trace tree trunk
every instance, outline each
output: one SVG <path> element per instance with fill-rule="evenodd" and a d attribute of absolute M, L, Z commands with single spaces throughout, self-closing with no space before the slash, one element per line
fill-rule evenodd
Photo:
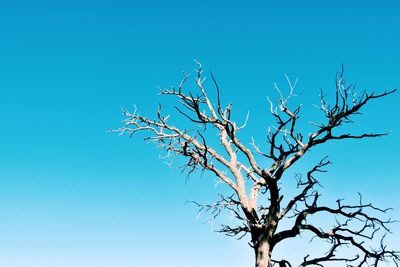
<path fill-rule="evenodd" d="M 271 258 L 270 259 L 271 254 L 270 249 L 270 245 L 267 239 L 265 238 L 260 238 L 258 243 L 254 248 L 256 261 L 255 263 L 255 267 L 269 267 Z"/>

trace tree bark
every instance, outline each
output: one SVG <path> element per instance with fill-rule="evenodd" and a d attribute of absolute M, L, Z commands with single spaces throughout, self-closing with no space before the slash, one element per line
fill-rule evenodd
<path fill-rule="evenodd" d="M 255 263 L 255 267 L 269 267 L 270 265 L 271 256 L 270 245 L 268 239 L 264 237 L 261 237 L 259 240 L 258 244 L 254 247 L 256 261 Z"/>

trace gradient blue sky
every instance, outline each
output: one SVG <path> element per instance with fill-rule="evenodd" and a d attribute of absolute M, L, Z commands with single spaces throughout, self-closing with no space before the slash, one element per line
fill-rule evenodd
<path fill-rule="evenodd" d="M 179 83 L 182 68 L 192 72 L 195 59 L 202 61 L 207 70 L 213 70 L 220 83 L 224 101 L 233 101 L 237 116 L 250 110 L 249 133 L 261 138 L 268 124 L 260 123 L 267 115 L 266 96 L 273 94 L 272 83 L 276 81 L 283 85 L 283 74 L 299 78 L 298 91 L 301 96 L 298 101 L 306 105 L 304 117 L 311 115 L 320 88 L 332 90 L 335 73 L 344 62 L 348 79 L 357 83 L 359 89 L 380 90 L 399 87 L 400 38 L 399 1 L 214 1 L 2 1 L 0 10 L 0 267 L 187 267 L 186 259 L 192 260 L 190 266 L 252 266 L 252 254 L 245 241 L 239 241 L 214 233 L 215 226 L 206 223 L 207 217 L 196 218 L 195 208 L 184 203 L 188 200 L 212 201 L 219 190 L 210 176 L 195 177 L 185 184 L 185 176 L 171 170 L 160 161 L 156 149 L 139 141 L 106 133 L 108 129 L 119 128 L 121 119 L 120 106 L 131 108 L 135 103 L 142 114 L 153 114 L 159 101 L 156 86 L 168 87 Z M 328 197 L 351 197 L 359 191 L 379 205 L 395 207 L 392 218 L 400 219 L 399 200 L 399 145 L 400 129 L 398 115 L 399 93 L 364 111 L 356 130 L 364 129 L 393 131 L 390 136 L 377 140 L 345 142 L 314 151 L 317 158 L 329 154 L 333 163 L 323 181 Z M 389 242 L 395 248 L 400 249 L 400 227 L 396 225 Z M 289 246 L 286 253 L 293 253 Z"/>

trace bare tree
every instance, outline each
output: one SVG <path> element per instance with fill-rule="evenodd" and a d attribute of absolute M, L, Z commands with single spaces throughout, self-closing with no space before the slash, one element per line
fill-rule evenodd
<path fill-rule="evenodd" d="M 326 119 L 320 123 L 312 123 L 315 130 L 307 135 L 299 131 L 298 123 L 300 107 L 290 108 L 288 102 L 294 94 L 295 85 L 287 78 L 290 92 L 286 97 L 275 84 L 279 97 L 274 101 L 269 100 L 270 112 L 276 121 L 276 125 L 267 131 L 267 149 L 263 150 L 252 140 L 249 145 L 242 143 L 237 134 L 246 127 L 246 123 L 240 126 L 231 118 L 232 105 L 222 106 L 219 87 L 211 72 L 211 77 L 216 90 L 216 103 L 207 95 L 204 84 L 202 65 L 198 63 L 195 80 L 198 93 L 185 91 L 184 86 L 190 75 L 184 73 L 183 79 L 178 88 L 160 89 L 160 94 L 172 96 L 179 100 L 176 112 L 187 118 L 193 125 L 193 129 L 181 128 L 170 123 L 170 116 L 163 116 L 159 107 L 156 119 L 151 119 L 134 112 L 123 111 L 125 117 L 124 126 L 116 131 L 122 134 L 132 135 L 138 132 L 143 132 L 147 141 L 153 142 L 170 157 L 181 156 L 188 161 L 183 165 L 189 174 L 199 169 L 211 172 L 232 189 L 232 196 L 221 196 L 218 202 L 207 205 L 199 205 L 199 209 L 211 212 L 212 216 L 217 216 L 225 209 L 234 214 L 237 225 L 222 225 L 221 232 L 231 236 L 243 237 L 249 233 L 251 240 L 249 244 L 255 251 L 255 267 L 283 266 L 323 266 L 330 262 L 343 263 L 344 266 L 377 266 L 382 262 L 390 262 L 398 267 L 400 260 L 399 252 L 387 249 L 383 238 L 389 230 L 392 219 L 382 219 L 388 209 L 381 209 L 370 203 L 364 203 L 360 195 L 359 203 L 353 205 L 347 204 L 340 199 L 331 207 L 320 204 L 320 196 L 316 174 L 323 172 L 330 161 L 324 158 L 307 172 L 304 179 L 297 175 L 297 194 L 283 200 L 281 180 L 290 168 L 310 150 L 325 143 L 338 140 L 371 138 L 383 136 L 387 133 L 342 134 L 338 129 L 353 121 L 354 115 L 360 114 L 361 109 L 373 100 L 392 94 L 395 90 L 378 93 L 368 93 L 354 94 L 354 86 L 346 86 L 342 71 L 336 75 L 336 85 L 333 103 L 329 102 L 321 91 L 319 109 Z M 313 240 L 320 240 L 328 242 L 329 250 L 316 257 L 307 255 L 299 263 L 289 262 L 290 259 L 274 259 L 272 253 L 277 244 L 299 236 L 302 232 L 314 235 Z M 309 223 L 310 219 L 319 215 L 325 216 L 332 215 L 334 227 L 327 229 L 314 223 Z M 284 218 L 293 225 L 285 229 L 277 228 Z M 210 131 L 217 131 L 219 140 L 210 140 L 214 135 L 206 135 Z"/>

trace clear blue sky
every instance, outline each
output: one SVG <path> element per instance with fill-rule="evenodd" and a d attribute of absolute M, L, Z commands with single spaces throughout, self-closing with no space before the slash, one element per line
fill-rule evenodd
<path fill-rule="evenodd" d="M 214 188 L 211 176 L 195 177 L 185 184 L 185 176 L 171 170 L 160 161 L 155 148 L 139 141 L 106 133 L 108 129 L 118 128 L 122 119 L 120 107 L 132 107 L 135 103 L 143 114 L 153 115 L 159 101 L 156 86 L 168 87 L 178 83 L 183 68 L 190 72 L 194 67 L 194 59 L 202 61 L 207 70 L 213 70 L 219 80 L 224 100 L 233 102 L 239 115 L 250 110 L 249 133 L 261 137 L 268 125 L 257 122 L 268 116 L 265 96 L 273 94 L 272 83 L 277 81 L 283 84 L 283 73 L 299 80 L 299 101 L 306 106 L 305 119 L 313 112 L 312 104 L 318 104 L 319 87 L 332 90 L 335 73 L 344 62 L 348 79 L 357 83 L 359 89 L 382 90 L 400 86 L 399 64 L 400 60 L 400 4 L 396 1 L 172 1 L 16 1 L 2 1 L 0 8 L 0 267 L 186 267 L 188 259 L 196 261 L 189 266 L 251 266 L 253 258 L 245 240 L 240 242 L 212 232 L 216 227 L 206 223 L 207 217 L 196 218 L 195 208 L 184 204 L 188 200 L 213 201 L 220 188 Z M 399 146 L 400 129 L 398 115 L 399 92 L 368 109 L 358 121 L 361 129 L 393 131 L 390 136 L 378 140 L 346 142 L 315 151 L 315 157 L 329 155 L 334 164 L 322 182 L 328 192 L 327 197 L 351 197 L 358 191 L 377 204 L 396 208 L 391 214 L 393 218 L 400 219 L 398 190 L 399 186 Z M 390 242 L 394 248 L 400 249 L 400 228 L 397 224 Z"/>

